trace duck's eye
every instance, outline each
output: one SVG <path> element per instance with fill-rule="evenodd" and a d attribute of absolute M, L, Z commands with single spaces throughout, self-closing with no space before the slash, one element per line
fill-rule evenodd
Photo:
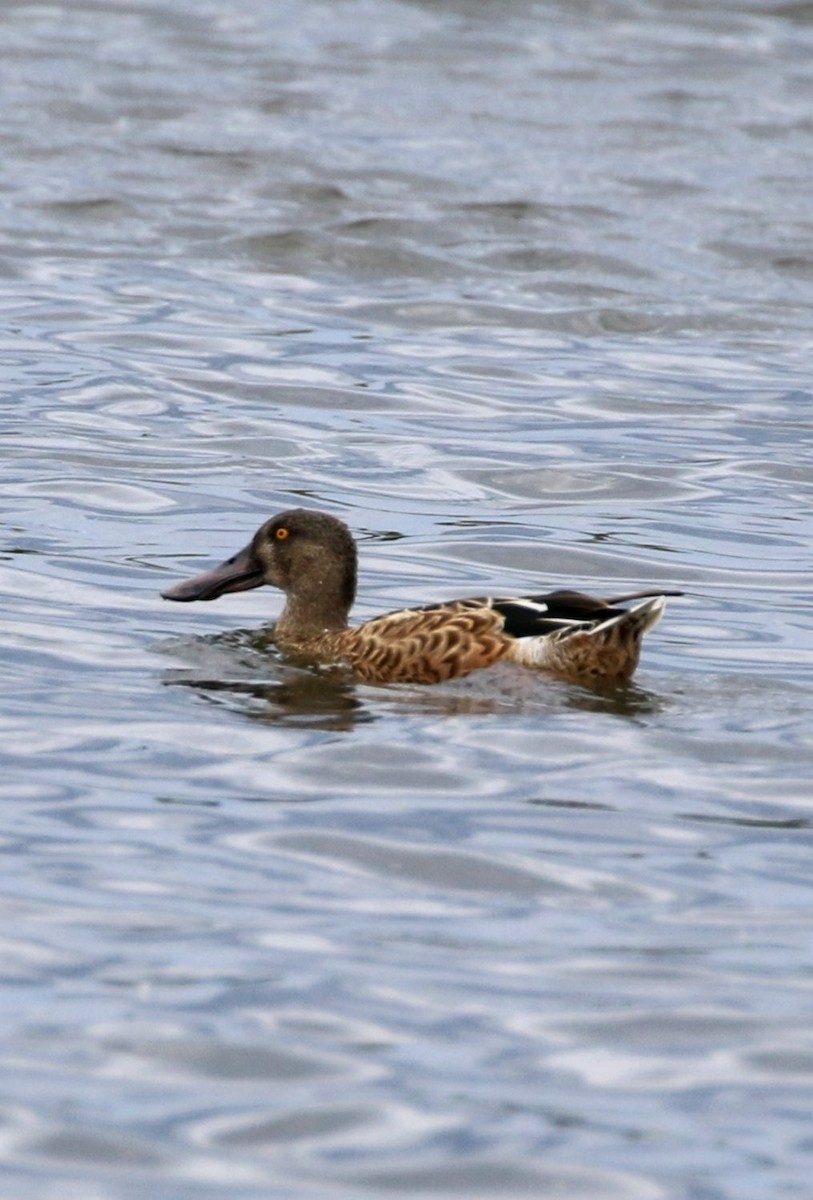
<path fill-rule="evenodd" d="M 287 539 L 289 536 L 289 530 L 285 527 L 280 527 L 275 531 L 275 535 L 276 539 L 281 541 Z"/>

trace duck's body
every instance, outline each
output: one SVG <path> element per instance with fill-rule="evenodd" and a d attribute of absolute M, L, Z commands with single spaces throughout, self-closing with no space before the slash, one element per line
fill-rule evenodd
<path fill-rule="evenodd" d="M 279 646 L 324 663 L 344 663 L 366 682 L 434 683 L 464 676 L 503 660 L 543 669 L 579 682 L 608 685 L 628 681 L 637 665 L 642 637 L 662 616 L 667 592 L 642 592 L 600 601 L 570 590 L 519 598 L 475 598 L 390 613 L 353 628 L 347 625 L 356 590 L 356 546 L 345 524 L 326 514 L 296 508 L 265 522 L 246 548 L 213 570 L 169 588 L 162 596 L 177 601 L 212 600 L 225 593 L 271 584 L 284 590 L 288 601 L 274 631 Z M 628 609 L 616 607 L 633 599 L 641 602 Z"/>

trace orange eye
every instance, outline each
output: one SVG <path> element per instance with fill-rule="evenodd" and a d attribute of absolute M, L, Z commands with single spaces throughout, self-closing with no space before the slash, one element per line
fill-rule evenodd
<path fill-rule="evenodd" d="M 277 540 L 285 540 L 289 535 L 289 531 L 286 527 L 281 527 L 276 530 L 275 536 Z"/>

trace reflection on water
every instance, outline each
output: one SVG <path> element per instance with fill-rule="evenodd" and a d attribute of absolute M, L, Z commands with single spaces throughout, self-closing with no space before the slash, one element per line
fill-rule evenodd
<path fill-rule="evenodd" d="M 198 675 L 193 672 L 167 671 L 164 675 L 165 684 L 190 688 L 215 705 L 221 705 L 236 713 L 293 727 L 350 730 L 357 723 L 375 719 L 374 714 L 355 696 L 352 682 L 333 677 L 292 670 L 277 681 L 242 679 L 216 679 Z"/>
<path fill-rule="evenodd" d="M 757 1200 L 809 1194 L 811 895 L 811 627 L 810 130 L 813 30 L 805 5 L 627 3 L 585 6 L 362 0 L 270 6 L 253 0 L 0 5 L 1 279 L 3 677 L 0 734 L 4 1192 L 15 1199 L 320 1200 L 337 1195 Z M 361 536 L 361 618 L 450 596 L 574 587 L 600 595 L 652 586 L 685 590 L 647 641 L 635 685 L 603 695 L 527 672 L 499 668 L 444 687 L 375 687 L 280 656 L 267 636 L 280 599 L 266 590 L 180 610 L 158 600 L 161 587 L 232 552 L 240 531 L 298 502 L 337 513 Z"/>

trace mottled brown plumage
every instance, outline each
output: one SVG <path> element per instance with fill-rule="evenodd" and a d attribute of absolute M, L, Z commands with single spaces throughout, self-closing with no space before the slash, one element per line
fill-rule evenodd
<path fill-rule="evenodd" d="M 504 659 L 589 684 L 615 684 L 628 680 L 636 668 L 643 634 L 658 623 L 668 592 L 641 592 L 604 601 L 569 591 L 517 598 L 468 599 L 387 614 L 350 629 L 347 619 L 356 595 L 357 557 L 353 536 L 340 520 L 323 513 L 294 508 L 264 523 L 246 548 L 211 571 L 178 584 L 161 594 L 176 601 L 211 600 L 225 593 L 272 584 L 286 594 L 286 603 L 275 629 L 275 639 L 282 648 L 325 663 L 344 663 L 366 682 L 435 683 L 464 676 Z M 643 601 L 629 610 L 616 606 L 631 600 Z"/>
<path fill-rule="evenodd" d="M 320 659 L 345 662 L 362 678 L 369 682 L 392 682 L 435 683 L 469 674 L 474 670 L 490 666 L 508 654 L 511 640 L 502 633 L 503 619 L 494 611 L 484 608 L 473 610 L 456 610 L 453 603 L 430 610 L 405 610 L 376 618 L 359 627 L 322 635 L 301 645 L 302 650 Z"/>

